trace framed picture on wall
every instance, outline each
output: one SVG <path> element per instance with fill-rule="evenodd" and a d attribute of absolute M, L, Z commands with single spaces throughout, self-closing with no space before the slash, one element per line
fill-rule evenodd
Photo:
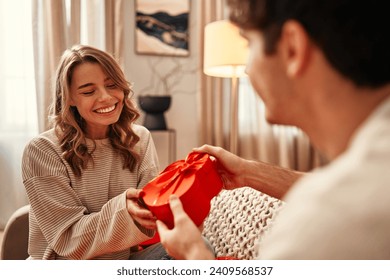
<path fill-rule="evenodd" d="M 135 49 L 137 54 L 154 55 L 179 56 L 189 56 L 189 24 L 190 0 L 135 0 L 135 18 L 136 22 L 135 41 Z"/>

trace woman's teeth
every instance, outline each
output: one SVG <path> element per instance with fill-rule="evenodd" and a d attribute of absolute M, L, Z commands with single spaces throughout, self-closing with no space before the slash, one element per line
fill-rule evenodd
<path fill-rule="evenodd" d="M 95 111 L 98 113 L 108 113 L 114 110 L 115 109 L 115 105 L 112 105 L 114 106 L 98 109 Z"/>

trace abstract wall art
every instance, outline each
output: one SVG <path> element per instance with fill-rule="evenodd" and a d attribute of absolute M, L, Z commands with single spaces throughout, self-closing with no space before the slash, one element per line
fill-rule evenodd
<path fill-rule="evenodd" d="M 137 54 L 154 55 L 179 56 L 189 56 L 189 24 L 190 4 L 190 0 L 135 0 L 136 23 L 135 40 L 135 49 Z"/>

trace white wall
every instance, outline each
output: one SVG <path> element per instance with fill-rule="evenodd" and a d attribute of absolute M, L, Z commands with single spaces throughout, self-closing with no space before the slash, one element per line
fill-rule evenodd
<path fill-rule="evenodd" d="M 173 89 L 171 108 L 165 113 L 168 128 L 176 130 L 177 140 L 176 155 L 177 159 L 183 159 L 194 147 L 198 146 L 198 119 L 197 115 L 198 111 L 198 100 L 197 95 L 200 90 L 198 80 L 200 68 L 198 61 L 199 50 L 198 49 L 198 33 L 195 27 L 196 13 L 196 5 L 191 0 L 190 23 L 190 55 L 187 57 L 173 57 L 144 55 L 136 54 L 134 46 L 135 24 L 135 11 L 133 1 L 125 1 L 126 12 L 128 16 L 125 23 L 125 61 L 124 70 L 127 77 L 130 82 L 134 82 L 134 90 L 136 95 L 149 93 L 146 90 L 148 87 L 150 92 L 161 90 L 161 87 L 155 88 L 149 88 L 154 85 L 156 87 L 158 79 L 152 75 L 152 65 L 162 76 L 174 67 L 174 63 L 179 63 L 184 66 L 182 71 L 186 72 L 181 79 Z M 169 78 L 175 78 L 174 76 Z"/>

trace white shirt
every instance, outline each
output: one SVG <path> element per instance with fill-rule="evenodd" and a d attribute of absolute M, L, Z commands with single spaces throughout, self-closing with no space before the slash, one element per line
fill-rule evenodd
<path fill-rule="evenodd" d="M 263 241 L 259 253 L 260 257 L 266 259 L 390 259 L 390 98 L 387 98 L 369 117 L 361 126 L 353 137 L 347 150 L 330 164 L 302 178 L 291 190 L 285 198 L 287 203 L 276 219 L 273 227 Z"/>

